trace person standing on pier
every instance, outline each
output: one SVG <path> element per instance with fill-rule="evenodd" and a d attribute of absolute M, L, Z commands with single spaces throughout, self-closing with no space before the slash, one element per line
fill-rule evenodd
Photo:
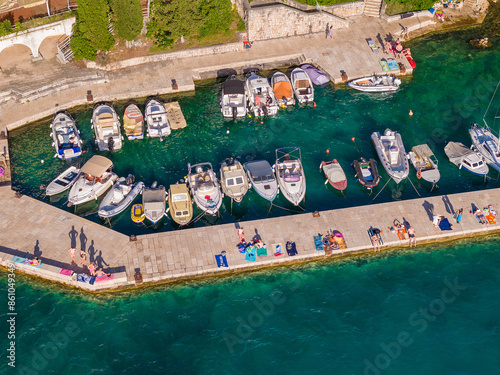
<path fill-rule="evenodd" d="M 409 241 L 410 249 L 412 246 L 412 242 L 415 247 L 416 247 L 416 237 L 414 228 L 411 225 L 410 227 L 407 231 L 409 237 Z"/>
<path fill-rule="evenodd" d="M 76 248 L 72 248 L 68 249 L 68 251 L 70 253 L 71 259 L 71 264 L 75 263 L 76 264 L 75 260 L 76 254 Z"/>
<path fill-rule="evenodd" d="M 237 227 L 237 232 L 240 242 L 240 243 L 244 241 L 244 229 L 243 227 L 239 227 L 238 229 Z"/>

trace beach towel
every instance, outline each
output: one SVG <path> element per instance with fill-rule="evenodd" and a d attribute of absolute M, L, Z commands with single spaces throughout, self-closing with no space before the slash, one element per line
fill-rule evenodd
<path fill-rule="evenodd" d="M 242 243 L 238 244 L 237 246 L 240 253 L 245 253 L 246 249 L 246 246 Z"/>
<path fill-rule="evenodd" d="M 103 276 L 99 278 L 100 277 L 95 277 L 95 282 L 98 282 L 109 281 L 113 280 L 114 276 L 114 274 L 110 274 L 109 276 L 105 274 Z"/>
<path fill-rule="evenodd" d="M 389 70 L 399 70 L 399 66 L 397 62 L 393 59 L 388 59 L 387 62 Z"/>
<path fill-rule="evenodd" d="M 322 241 L 322 237 L 320 236 L 314 236 L 314 239 L 315 247 L 317 251 L 321 251 L 324 250 L 324 246 Z"/>
<path fill-rule="evenodd" d="M 78 281 L 92 285 L 93 285 L 95 280 L 95 276 L 92 276 L 85 274 L 78 273 L 77 276 L 77 281 Z"/>
<path fill-rule="evenodd" d="M 256 247 L 251 246 L 246 249 L 245 260 L 253 262 L 256 260 Z"/>
<path fill-rule="evenodd" d="M 447 218 L 443 218 L 440 222 L 439 225 L 440 229 L 444 231 L 445 230 L 452 230 L 451 225 L 448 219 Z"/>
<path fill-rule="evenodd" d="M 13 262 L 30 266 L 35 269 L 40 269 L 42 265 L 42 262 L 40 262 L 38 266 L 33 266 L 30 259 L 23 257 L 23 258 L 16 256 L 13 257 Z"/>
<path fill-rule="evenodd" d="M 296 247 L 296 246 L 295 242 L 291 241 L 288 241 L 286 244 L 286 250 L 289 256 L 294 256 L 298 254 Z"/>
<path fill-rule="evenodd" d="M 274 256 L 281 256 L 283 254 L 282 251 L 282 247 L 281 243 L 276 243 L 278 244 L 271 244 L 271 248 L 273 251 Z"/>
<path fill-rule="evenodd" d="M 227 260 L 225 255 L 219 254 L 214 256 L 216 260 L 218 268 L 223 267 L 228 267 L 228 265 Z"/>
<path fill-rule="evenodd" d="M 267 256 L 267 248 L 264 243 L 264 245 L 261 248 L 257 247 L 257 256 L 260 257 Z"/>
<path fill-rule="evenodd" d="M 71 276 L 71 270 L 63 269 L 61 269 L 60 274 L 68 276 Z"/>
<path fill-rule="evenodd" d="M 385 59 L 381 59 L 380 61 L 380 65 L 381 65 L 383 71 L 388 71 L 389 69 L 389 67 L 386 60 Z"/>
<path fill-rule="evenodd" d="M 489 224 L 496 224 L 495 220 L 495 216 L 490 213 L 487 213 L 489 214 L 485 216 L 488 221 Z"/>
<path fill-rule="evenodd" d="M 371 39 L 366 39 L 367 42 L 371 49 L 373 53 L 378 53 L 379 51 L 379 50 L 372 39 L 370 38 Z"/>

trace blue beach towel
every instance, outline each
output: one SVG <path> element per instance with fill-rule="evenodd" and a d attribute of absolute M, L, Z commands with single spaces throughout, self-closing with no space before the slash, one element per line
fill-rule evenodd
<path fill-rule="evenodd" d="M 440 222 L 439 225 L 440 229 L 444 231 L 445 230 L 452 230 L 451 225 L 448 219 L 447 218 L 443 218 Z"/>
<path fill-rule="evenodd" d="M 393 59 L 388 59 L 387 62 L 389 70 L 399 70 L 399 66 L 397 62 Z"/>
<path fill-rule="evenodd" d="M 220 255 L 215 255 L 215 260 L 216 258 L 217 265 L 219 268 L 222 267 L 228 267 L 228 265 L 227 260 L 225 255 L 219 254 Z"/>
<path fill-rule="evenodd" d="M 38 266 L 34 266 L 30 264 L 31 262 L 31 260 L 26 258 L 22 258 L 17 256 L 14 256 L 12 261 L 15 263 L 18 263 L 27 265 L 35 269 L 40 269 L 43 264 L 41 261 Z"/>
<path fill-rule="evenodd" d="M 314 239 L 315 247 L 317 251 L 321 251 L 324 250 L 324 246 L 322 241 L 322 237 L 320 236 L 314 236 Z"/>
<path fill-rule="evenodd" d="M 247 248 L 245 256 L 245 260 L 253 262 L 256 260 L 256 247 L 252 247 L 254 246 Z"/>
<path fill-rule="evenodd" d="M 78 273 L 77 276 L 77 281 L 83 282 L 88 284 L 93 285 L 95 281 L 95 276 L 92 276 L 85 274 Z"/>

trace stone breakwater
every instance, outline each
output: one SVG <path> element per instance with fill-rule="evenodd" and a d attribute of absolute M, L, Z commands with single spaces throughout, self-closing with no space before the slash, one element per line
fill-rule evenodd
<path fill-rule="evenodd" d="M 396 219 L 410 223 L 416 232 L 418 248 L 421 244 L 485 235 L 498 232 L 500 228 L 498 224 L 483 225 L 469 212 L 472 203 L 481 208 L 492 204 L 497 210 L 500 206 L 500 189 L 496 189 L 369 205 L 321 212 L 316 216 L 310 213 L 244 222 L 238 224 L 244 228 L 247 240 L 259 236 L 268 247 L 268 254 L 250 262 L 237 249 L 238 238 L 235 225 L 231 224 L 181 230 L 139 236 L 133 240 L 127 236 L 26 196 L 16 197 L 9 187 L 4 186 L 0 188 L 0 203 L 4 209 L 0 226 L 0 232 L 10 234 L 5 236 L 0 247 L 0 264 L 5 267 L 12 263 L 15 256 L 31 258 L 35 255 L 42 259 L 42 265 L 39 269 L 16 262 L 16 271 L 90 291 L 109 290 L 136 286 L 135 274 L 139 271 L 145 283 L 163 282 L 238 273 L 266 267 L 286 266 L 294 263 L 328 257 L 323 250 L 317 251 L 314 244 L 314 237 L 331 229 L 343 233 L 348 248 L 333 251 L 333 256 L 343 256 L 373 251 L 367 232 L 369 228 L 383 229 L 383 242 L 382 251 L 408 246 L 408 240 L 401 240 L 387 229 Z M 83 268 L 69 263 L 70 257 L 67 249 L 73 246 L 86 250 L 88 260 L 103 264 L 106 272 L 113 273 L 113 280 L 96 282 L 92 285 L 78 280 L 70 272 L 85 273 Z M 298 251 L 298 255 L 274 257 L 271 248 L 271 244 L 281 244 L 284 250 L 287 241 L 294 241 Z M 432 214 L 444 215 L 454 224 L 454 230 L 442 231 L 432 224 Z M 224 252 L 228 267 L 217 268 L 216 256 Z M 459 208 L 463 208 L 465 213 L 461 222 L 457 224 L 452 216 Z"/>

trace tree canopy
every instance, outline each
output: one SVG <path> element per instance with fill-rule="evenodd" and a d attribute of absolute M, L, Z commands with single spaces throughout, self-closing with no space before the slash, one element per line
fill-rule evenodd
<path fill-rule="evenodd" d="M 113 37 L 109 31 L 109 16 L 108 16 L 110 9 L 107 0 L 77 0 L 78 9 L 77 12 L 77 28 L 81 35 L 88 40 L 90 45 L 96 50 L 108 51 L 114 46 L 114 41 Z"/>
<path fill-rule="evenodd" d="M 233 19 L 232 10 L 232 5 L 230 0 L 153 0 L 151 7 L 151 20 L 148 26 L 148 36 L 153 38 L 155 42 L 158 46 L 168 46 L 174 43 L 175 40 L 181 36 L 188 36 L 195 35 L 204 36 L 212 34 L 216 32 L 229 29 Z"/>
<path fill-rule="evenodd" d="M 142 5 L 140 0 L 111 0 L 110 4 L 112 12 L 112 17 L 114 28 L 114 33 L 118 38 L 130 41 L 135 39 L 141 32 L 143 25 Z"/>

